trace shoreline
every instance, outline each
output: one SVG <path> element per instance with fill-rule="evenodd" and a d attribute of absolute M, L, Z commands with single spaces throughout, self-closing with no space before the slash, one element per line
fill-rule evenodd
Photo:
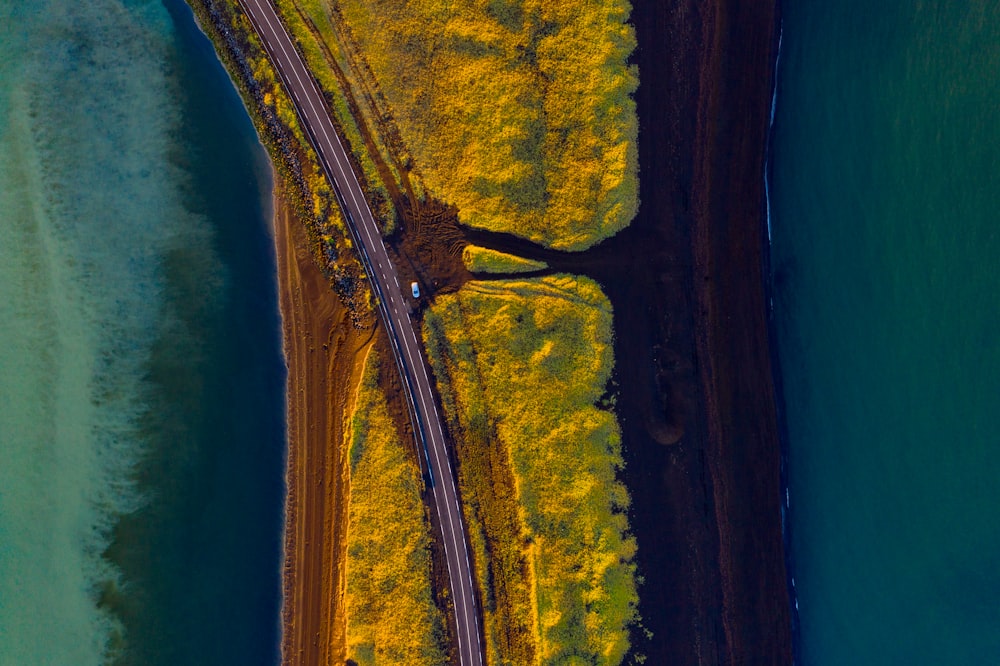
<path fill-rule="evenodd" d="M 782 450 L 769 338 L 765 172 L 779 23 L 776 2 L 751 7 L 740 0 L 717 0 L 706 6 L 690 0 L 670 8 L 651 0 L 635 0 L 632 17 L 637 33 L 640 86 L 636 96 L 640 127 L 640 212 L 631 226 L 588 253 L 580 271 L 598 279 L 613 303 L 618 407 L 626 458 L 625 479 L 633 499 L 631 524 L 639 546 L 637 558 L 645 583 L 640 590 L 640 611 L 651 638 L 636 640 L 635 649 L 652 663 L 705 664 L 792 664 L 791 622 L 782 520 Z"/>
<path fill-rule="evenodd" d="M 782 537 L 791 629 L 791 652 L 792 664 L 800 663 L 800 624 L 798 612 L 798 600 L 794 575 L 794 564 L 791 554 L 791 513 L 788 471 L 790 444 L 788 432 L 781 361 L 776 342 L 777 334 L 773 302 L 772 251 L 772 212 L 771 189 L 772 151 L 775 127 L 774 123 L 778 96 L 778 79 L 780 70 L 784 27 L 779 4 L 772 86 L 772 92 L 765 158 L 764 186 L 765 190 L 766 223 L 762 269 L 764 273 L 764 291 L 767 304 L 767 319 L 773 384 L 775 391 L 775 406 L 777 417 L 780 454 L 780 486 Z"/>
<path fill-rule="evenodd" d="M 774 379 L 766 267 L 768 263 L 766 173 L 780 27 L 777 3 L 749 8 L 744 3 L 721 0 L 706 33 L 707 52 L 703 66 L 695 148 L 695 242 L 695 272 L 701 318 L 696 317 L 698 354 L 708 360 L 700 368 L 709 417 L 708 449 L 719 538 L 719 567 L 723 605 L 721 616 L 729 662 L 790 663 L 792 658 L 790 603 L 784 545 L 782 447 L 778 410 L 780 399 Z M 732 65 L 737 57 L 745 69 Z"/>

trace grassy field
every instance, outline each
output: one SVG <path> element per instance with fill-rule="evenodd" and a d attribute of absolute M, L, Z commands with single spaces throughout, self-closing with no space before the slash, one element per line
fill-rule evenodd
<path fill-rule="evenodd" d="M 636 69 L 626 63 L 635 45 L 628 0 L 563 0 L 555 4 L 534 0 L 455 1 L 446 5 L 433 0 L 275 0 L 279 12 L 324 93 L 334 119 L 362 173 L 367 197 L 387 233 L 395 228 L 399 196 L 422 201 L 428 192 L 457 207 L 460 221 L 473 226 L 517 234 L 557 249 L 584 249 L 628 225 L 638 208 L 637 163 L 637 122 L 632 94 L 638 83 Z M 301 142 L 302 137 L 289 106 L 234 0 L 197 0 L 191 4 L 222 14 L 243 44 L 264 101 Z M 318 185 L 312 192 L 318 199 L 327 196 Z"/>
<path fill-rule="evenodd" d="M 487 248 L 474 245 L 467 245 L 463 250 L 462 258 L 465 266 L 472 273 L 496 273 L 505 274 L 530 272 L 548 268 L 545 262 L 527 259 L 514 255 Z"/>
<path fill-rule="evenodd" d="M 279 0 L 279 5 L 295 4 L 316 26 L 329 51 L 340 53 L 348 79 L 365 101 L 363 115 L 379 130 L 393 162 L 404 165 L 412 180 L 458 208 L 460 220 L 468 225 L 517 234 L 560 249 L 583 249 L 627 226 L 637 210 L 637 124 L 632 94 L 637 86 L 637 71 L 626 62 L 636 43 L 627 21 L 631 8 L 627 0 L 563 0 L 557 3 L 528 0 L 455 1 L 443 4 L 435 0 Z"/>
<path fill-rule="evenodd" d="M 374 348 L 369 354 L 357 398 L 349 436 L 350 490 L 346 592 L 348 657 L 361 666 L 404 664 L 411 666 L 437 666 L 446 662 L 443 615 L 434 603 L 431 590 L 430 530 L 421 496 L 422 480 L 416 462 L 400 441 L 386 406 L 386 399 L 377 384 L 379 358 Z"/>
<path fill-rule="evenodd" d="M 629 646 L 628 630 L 637 620 L 634 556 L 635 544 L 627 532 L 628 493 L 616 477 L 622 465 L 618 424 L 603 398 L 612 367 L 610 304 L 597 285 L 588 279 L 562 275 L 529 280 L 469 283 L 455 294 L 441 296 L 426 314 L 424 332 L 447 415 L 460 440 L 458 454 L 464 504 L 483 592 L 490 664 L 620 664 Z"/>

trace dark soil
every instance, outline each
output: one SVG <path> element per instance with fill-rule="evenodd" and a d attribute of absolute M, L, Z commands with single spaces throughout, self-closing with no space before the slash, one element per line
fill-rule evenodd
<path fill-rule="evenodd" d="M 679 1 L 635 0 L 633 14 L 639 45 L 635 58 L 642 82 L 636 96 L 640 121 L 641 210 L 631 228 L 594 251 L 618 259 L 597 262 L 592 273 L 604 285 L 615 308 L 618 403 L 628 466 L 625 478 L 633 496 L 633 528 L 639 544 L 638 561 L 645 583 L 641 590 L 641 612 L 653 638 L 636 646 L 655 664 L 791 664 L 791 629 L 780 516 L 780 443 L 769 349 L 763 267 L 766 254 L 764 168 L 777 33 L 775 4 L 742 0 Z"/>
<path fill-rule="evenodd" d="M 464 230 L 459 224 L 455 208 L 433 200 L 414 203 L 407 197 L 396 203 L 402 214 L 397 222 L 397 231 L 387 238 L 390 258 L 400 271 L 400 280 L 417 281 L 420 285 L 422 294 L 430 295 L 455 291 L 473 276 L 466 269 L 462 260 L 462 252 L 467 243 Z"/>

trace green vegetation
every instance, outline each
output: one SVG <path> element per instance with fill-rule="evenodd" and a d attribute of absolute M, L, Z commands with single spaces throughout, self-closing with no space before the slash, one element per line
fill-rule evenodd
<path fill-rule="evenodd" d="M 373 349 L 369 354 L 357 397 L 350 433 L 350 497 L 347 554 L 346 599 L 348 657 L 361 666 L 398 664 L 435 666 L 446 662 L 443 616 L 432 599 L 429 526 L 421 496 L 422 480 L 415 461 L 402 445 L 387 409 L 385 397 L 377 384 L 379 358 Z"/>
<path fill-rule="evenodd" d="M 341 54 L 358 99 L 366 100 L 362 114 L 371 119 L 400 163 L 421 176 L 427 188 L 458 208 L 461 221 L 472 226 L 512 233 L 561 249 L 583 249 L 627 226 L 637 210 L 637 124 L 632 94 L 637 84 L 636 70 L 626 62 L 636 43 L 627 19 L 631 8 L 627 0 L 544 2 L 540 0 L 460 0 L 443 4 L 435 0 L 280 0 L 279 4 L 296 3 L 315 22 L 329 50 Z"/>
<path fill-rule="evenodd" d="M 467 283 L 458 293 L 440 296 L 425 316 L 424 334 L 452 432 L 461 433 L 458 454 L 465 512 L 483 592 L 488 654 L 491 664 L 620 664 L 629 646 L 628 628 L 637 621 L 633 539 L 627 533 L 628 493 L 616 477 L 622 465 L 619 431 L 613 413 L 598 406 L 612 368 L 610 304 L 596 283 L 588 279 L 562 275 L 529 280 Z"/>
<path fill-rule="evenodd" d="M 462 257 L 464 265 L 472 273 L 498 273 L 505 274 L 530 272 L 548 268 L 545 262 L 527 259 L 514 255 L 474 245 L 468 245 L 464 248 Z"/>

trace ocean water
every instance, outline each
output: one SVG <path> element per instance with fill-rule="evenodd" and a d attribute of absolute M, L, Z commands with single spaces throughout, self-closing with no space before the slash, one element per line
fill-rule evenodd
<path fill-rule="evenodd" d="M 261 664 L 277 662 L 280 555 L 284 467 L 284 380 L 269 211 L 270 177 L 263 151 L 230 83 L 181 0 L 0 0 L 0 376 L 0 665 L 179 664 Z"/>
<path fill-rule="evenodd" d="M 775 318 L 788 430 L 791 557 L 800 617 L 799 658 L 806 665 L 1000 664 L 1000 258 L 1000 4 L 992 1 L 898 0 L 797 0 L 785 3 L 771 182 Z"/>

